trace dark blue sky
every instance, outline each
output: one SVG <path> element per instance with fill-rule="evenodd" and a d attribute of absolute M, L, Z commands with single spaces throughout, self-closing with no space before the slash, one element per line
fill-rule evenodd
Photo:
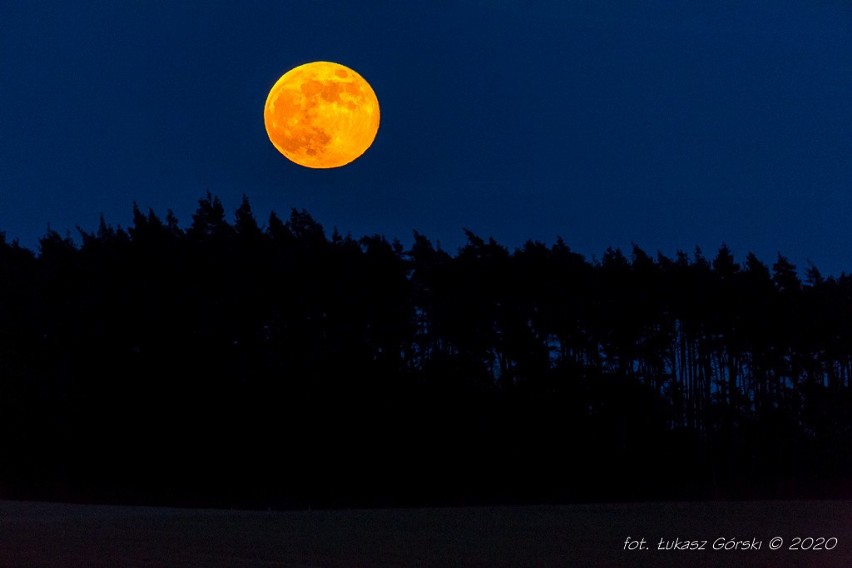
<path fill-rule="evenodd" d="M 184 227 L 207 189 L 220 197 L 231 213 L 245 192 L 261 220 L 273 209 L 285 216 L 291 207 L 305 208 L 326 227 L 357 236 L 378 233 L 409 243 L 414 228 L 452 251 L 464 241 L 463 226 L 515 248 L 531 237 L 551 244 L 559 234 L 576 251 L 599 258 L 607 245 L 629 249 L 633 241 L 650 253 L 703 248 L 709 257 L 726 241 L 740 262 L 750 249 L 770 264 L 779 250 L 804 269 L 809 258 L 826 274 L 852 270 L 852 3 L 839 0 L 572 2 L 565 0 L 372 1 L 110 2 L 3 2 L 0 13 L 0 229 L 32 249 L 49 224 L 56 230 L 95 229 L 100 211 L 113 224 L 128 225 L 133 201 L 162 215 L 171 207 Z M 268 143 L 261 112 L 269 87 L 290 67 L 321 58 L 353 67 L 370 82 L 379 97 L 383 120 L 375 144 L 356 162 L 336 170 L 308 170 L 288 162 Z"/>

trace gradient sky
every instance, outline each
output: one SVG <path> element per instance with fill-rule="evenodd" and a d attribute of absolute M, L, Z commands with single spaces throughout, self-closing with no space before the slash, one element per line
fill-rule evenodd
<path fill-rule="evenodd" d="M 550 244 L 560 235 L 576 251 L 598 259 L 608 245 L 629 250 L 633 241 L 651 254 L 701 246 L 709 257 L 726 241 L 740 262 L 750 250 L 771 265 L 780 250 L 803 270 L 809 259 L 828 275 L 852 270 L 852 3 L 843 0 L 661 1 L 628 2 L 548 0 L 366 1 L 117 2 L 113 1 L 43 2 L 0 2 L 0 230 L 32 249 L 49 225 L 60 232 L 95 229 L 101 211 L 112 225 L 129 225 L 133 201 L 162 215 L 171 207 L 184 227 L 206 190 L 220 197 L 231 214 L 246 193 L 260 221 L 273 209 L 283 216 L 293 207 L 306 209 L 327 228 L 358 236 L 380 233 L 408 244 L 415 228 L 453 253 L 464 241 L 463 227 L 514 248 L 531 238 Z M 291 163 L 273 149 L 264 132 L 262 110 L 270 86 L 289 68 L 313 60 L 333 60 L 354 68 L 370 82 L 381 101 L 381 125 L 375 144 L 356 162 L 335 170 L 309 170 Z"/>

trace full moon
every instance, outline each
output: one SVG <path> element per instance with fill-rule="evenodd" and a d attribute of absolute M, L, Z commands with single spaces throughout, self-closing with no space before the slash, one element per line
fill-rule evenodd
<path fill-rule="evenodd" d="M 380 115 L 378 101 L 373 89 L 361 75 L 346 66 L 334 62 L 316 61 L 295 67 L 279 78 L 269 92 L 264 109 L 265 127 L 270 140 L 277 150 L 296 164 L 311 168 L 333 168 L 345 165 L 360 157 L 372 144 L 378 131 Z"/>

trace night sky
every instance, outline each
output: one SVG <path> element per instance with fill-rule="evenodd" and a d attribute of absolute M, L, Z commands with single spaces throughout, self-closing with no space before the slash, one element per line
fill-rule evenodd
<path fill-rule="evenodd" d="M 78 240 L 77 226 L 94 231 L 101 211 L 112 225 L 129 225 L 133 201 L 162 215 L 171 207 L 184 227 L 208 189 L 233 213 L 245 193 L 262 222 L 272 208 L 285 217 L 291 208 L 306 209 L 327 229 L 358 236 L 380 233 L 408 244 L 415 229 L 452 252 L 465 241 L 463 227 L 515 249 L 529 238 L 552 244 L 558 236 L 589 258 L 599 258 L 608 245 L 629 251 L 633 241 L 651 254 L 702 247 L 710 258 L 725 241 L 740 262 L 750 250 L 770 265 L 779 251 L 804 270 L 809 259 L 827 275 L 852 270 L 852 3 L 839 0 L 572 2 L 565 0 L 372 1 L 110 2 L 0 2 L 0 229 L 34 250 L 49 226 Z M 269 142 L 263 126 L 263 105 L 270 86 L 289 68 L 313 60 L 333 60 L 355 69 L 372 84 L 381 104 L 381 125 L 375 143 L 358 161 L 335 170 L 307 170 L 284 159 Z"/>

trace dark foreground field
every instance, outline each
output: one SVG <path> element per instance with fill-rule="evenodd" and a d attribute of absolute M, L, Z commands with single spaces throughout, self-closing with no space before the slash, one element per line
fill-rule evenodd
<path fill-rule="evenodd" d="M 179 567 L 230 566 L 234 567 L 313 566 L 377 567 L 384 566 L 592 566 L 609 567 L 657 566 L 844 567 L 852 566 L 852 501 L 775 501 L 771 502 L 590 504 L 561 506 L 264 512 L 72 505 L 25 502 L 0 502 L 0 566 L 78 567 Z M 665 541 L 707 541 L 704 550 L 657 550 L 661 538 Z M 760 542 L 760 550 L 713 550 L 714 542 L 726 543 Z M 626 538 L 645 539 L 647 550 L 624 551 Z M 833 550 L 789 550 L 797 537 L 817 539 L 802 541 L 802 547 L 811 548 L 826 539 L 821 547 Z M 780 550 L 769 550 L 774 537 L 784 539 Z"/>

